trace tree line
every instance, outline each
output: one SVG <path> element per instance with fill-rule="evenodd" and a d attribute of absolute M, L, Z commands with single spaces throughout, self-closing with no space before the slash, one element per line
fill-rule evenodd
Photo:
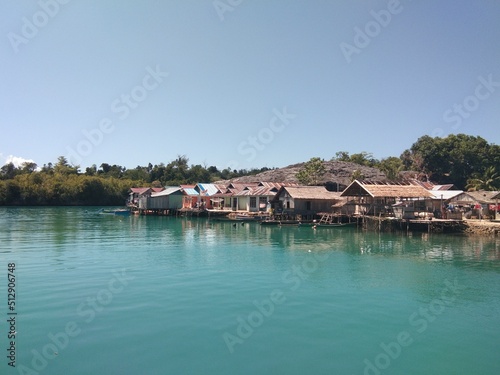
<path fill-rule="evenodd" d="M 255 174 L 271 169 L 266 167 L 258 169 L 220 170 L 216 166 L 189 165 L 189 159 L 183 155 L 165 165 L 163 162 L 157 165 L 140 166 L 130 169 L 114 164 L 102 163 L 98 168 L 95 164 L 81 172 L 79 167 L 71 165 L 65 157 L 61 156 L 55 164 L 49 163 L 39 168 L 35 163 L 26 162 L 17 168 L 12 162 L 5 165 L 0 169 L 0 205 L 123 205 L 131 187 L 138 186 L 147 186 L 158 187 L 171 185 L 192 184 L 199 182 L 209 182 L 234 178 L 242 176 Z"/>
<path fill-rule="evenodd" d="M 500 146 L 489 143 L 481 137 L 462 134 L 450 135 L 444 138 L 425 136 L 421 137 L 398 157 L 393 156 L 379 160 L 374 158 L 371 153 L 365 152 L 350 154 L 346 151 L 338 151 L 331 160 L 349 162 L 369 167 L 377 168 L 386 174 L 388 179 L 395 182 L 404 180 L 406 176 L 411 175 L 422 181 L 429 181 L 439 184 L 452 184 L 461 190 L 500 190 Z M 321 175 L 326 172 L 321 158 L 315 157 L 308 161 L 296 176 L 304 184 L 314 185 L 321 180 Z M 359 170 L 353 170 L 351 180 L 365 178 Z M 409 170 L 413 173 L 403 173 Z"/>
<path fill-rule="evenodd" d="M 131 186 L 150 186 L 155 187 L 227 180 L 242 176 L 253 175 L 269 170 L 267 167 L 260 168 L 233 170 L 228 168 L 221 170 L 214 166 L 189 165 L 189 159 L 184 155 L 179 155 L 176 159 L 166 164 L 162 163 L 154 165 L 140 166 L 130 169 L 114 164 L 103 163 L 98 167 L 94 165 L 81 171 L 79 166 L 70 165 L 66 157 L 60 156 L 55 164 L 49 163 L 39 167 L 34 163 L 27 162 L 17 168 L 12 162 L 5 165 L 0 169 L 0 205 L 123 205 Z M 411 171 L 417 178 L 441 184 L 454 184 L 458 189 L 469 190 L 500 190 L 500 146 L 489 143 L 484 138 L 461 134 L 443 138 L 426 136 L 421 137 L 398 157 L 393 156 L 379 160 L 374 158 L 371 153 L 365 152 L 350 154 L 346 151 L 337 151 L 331 160 L 350 162 L 360 165 L 381 169 L 390 181 L 401 181 L 404 177 L 403 171 Z M 322 158 L 312 158 L 296 176 L 304 184 L 313 185 L 321 183 L 321 176 L 325 171 Z M 353 170 L 352 179 L 364 179 L 359 170 Z"/>

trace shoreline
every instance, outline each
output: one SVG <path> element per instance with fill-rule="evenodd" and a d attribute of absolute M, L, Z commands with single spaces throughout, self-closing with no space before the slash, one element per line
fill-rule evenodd
<path fill-rule="evenodd" d="M 471 219 L 467 219 L 463 221 L 465 225 L 464 233 L 470 235 L 482 235 L 497 236 L 500 232 L 500 221 L 492 222 L 494 221 L 485 220 Z"/>

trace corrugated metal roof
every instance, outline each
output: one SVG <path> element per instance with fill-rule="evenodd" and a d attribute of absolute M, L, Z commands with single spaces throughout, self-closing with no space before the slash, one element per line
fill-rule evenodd
<path fill-rule="evenodd" d="M 197 196 L 199 195 L 198 191 L 195 190 L 195 185 L 180 185 L 180 187 L 187 195 L 192 196 Z"/>
<path fill-rule="evenodd" d="M 214 184 L 215 187 L 221 192 L 225 192 L 227 188 L 227 186 L 222 184 Z"/>
<path fill-rule="evenodd" d="M 430 192 L 434 195 L 432 199 L 436 200 L 440 200 L 441 199 L 446 200 L 451 199 L 459 195 L 464 192 L 461 190 L 436 190 Z"/>
<path fill-rule="evenodd" d="M 143 194 L 148 191 L 152 189 L 148 187 L 142 187 L 140 188 L 134 187 L 130 189 L 132 193 L 136 193 L 140 195 Z"/>
<path fill-rule="evenodd" d="M 260 187 L 246 189 L 233 194 L 236 196 L 273 196 L 278 192 L 276 191 L 280 190 L 275 187 L 271 187 L 259 186 Z"/>
<path fill-rule="evenodd" d="M 258 183 L 256 182 L 250 183 L 230 183 L 227 187 L 231 189 L 235 189 L 239 191 L 242 190 L 247 187 L 253 187 L 258 186 Z"/>
<path fill-rule="evenodd" d="M 272 187 L 279 189 L 284 186 L 288 186 L 292 187 L 295 186 L 299 186 L 299 184 L 291 182 L 269 182 L 261 181 L 263 182 L 259 182 L 259 186 L 269 187 L 270 188 L 274 188 Z"/>
<path fill-rule="evenodd" d="M 200 195 L 205 196 L 211 196 L 216 194 L 219 193 L 219 190 L 215 184 L 209 183 L 198 183 L 197 186 L 199 187 L 200 191 Z"/>
<path fill-rule="evenodd" d="M 157 197 L 170 195 L 178 191 L 182 191 L 180 187 L 167 187 L 163 190 L 152 194 L 151 197 Z"/>
<path fill-rule="evenodd" d="M 452 184 L 446 184 L 444 185 L 437 185 L 433 186 L 431 190 L 436 191 L 446 191 L 452 189 L 454 185 Z"/>

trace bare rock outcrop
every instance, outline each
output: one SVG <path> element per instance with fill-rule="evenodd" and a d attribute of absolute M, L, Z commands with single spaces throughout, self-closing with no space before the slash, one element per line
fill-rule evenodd
<path fill-rule="evenodd" d="M 322 184 L 338 184 L 342 188 L 347 186 L 351 181 L 351 177 L 356 170 L 363 176 L 362 178 L 366 180 L 386 182 L 388 177 L 379 169 L 360 165 L 355 163 L 338 161 L 324 161 L 326 172 L 321 181 Z M 296 175 L 305 163 L 299 163 L 285 167 L 263 172 L 256 175 L 239 177 L 230 181 L 245 183 L 258 181 L 281 182 L 298 182 Z"/>

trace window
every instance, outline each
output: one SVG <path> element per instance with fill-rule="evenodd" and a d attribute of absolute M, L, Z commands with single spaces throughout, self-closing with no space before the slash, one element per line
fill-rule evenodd
<path fill-rule="evenodd" d="M 257 206 L 256 201 L 256 197 L 250 197 L 250 208 L 256 208 Z"/>

